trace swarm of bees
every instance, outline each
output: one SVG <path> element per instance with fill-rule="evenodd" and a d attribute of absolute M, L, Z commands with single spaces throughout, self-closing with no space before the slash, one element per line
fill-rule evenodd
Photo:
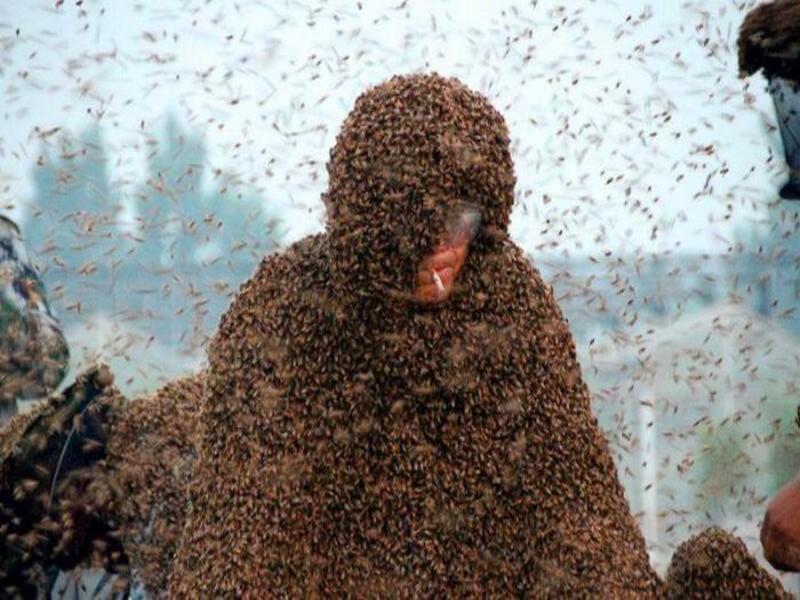
<path fill-rule="evenodd" d="M 60 1 L 43 11 L 40 29 L 2 13 L 0 72 L 15 80 L 5 88 L 6 119 L 40 118 L 24 143 L 0 143 L 0 210 L 16 210 L 20 200 L 19 165 L 35 164 L 34 177 L 48 172 L 50 142 L 64 132 L 55 99 L 67 95 L 61 111 L 104 126 L 115 161 L 110 187 L 76 167 L 100 142 L 59 148 L 54 190 L 84 185 L 86 206 L 47 223 L 70 241 L 38 245 L 56 308 L 75 316 L 83 343 L 92 297 L 114 298 L 113 320 L 132 327 L 157 316 L 160 330 L 144 336 L 146 360 L 137 360 L 125 335 L 113 333 L 114 360 L 129 371 L 122 383 L 134 386 L 165 366 L 149 352 L 152 340 L 185 314 L 206 318 L 209 301 L 226 306 L 246 273 L 201 287 L 190 268 L 157 266 L 158 285 L 126 285 L 120 268 L 140 264 L 142 239 L 169 237 L 163 253 L 177 256 L 186 240 L 212 241 L 226 229 L 215 209 L 199 217 L 139 211 L 127 229 L 117 223 L 126 213 L 110 199 L 138 200 L 130 158 L 160 154 L 152 129 L 163 90 L 177 88 L 185 121 L 204 130 L 230 170 L 208 158 L 149 176 L 144 187 L 173 201 L 202 168 L 221 199 L 254 190 L 268 206 L 285 201 L 303 232 L 322 228 L 316 193 L 327 185 L 328 235 L 305 240 L 280 259 L 265 259 L 216 333 L 217 315 L 181 334 L 194 348 L 216 331 L 203 428 L 190 407 L 203 396 L 192 381 L 179 383 L 118 422 L 119 462 L 143 467 L 117 471 L 130 502 L 121 510 L 133 523 L 154 523 L 154 538 L 125 531 L 149 587 L 167 587 L 176 553 L 179 559 L 172 589 L 187 590 L 197 540 L 215 539 L 204 563 L 203 591 L 255 584 L 264 570 L 289 589 L 296 573 L 319 573 L 309 584 L 327 592 L 404 588 L 410 572 L 426 587 L 430 569 L 444 569 L 467 590 L 483 572 L 502 590 L 503 562 L 484 529 L 501 507 L 522 501 L 518 514 L 538 514 L 519 492 L 534 486 L 511 467 L 498 467 L 504 443 L 508 462 L 522 472 L 537 448 L 571 449 L 561 413 L 540 415 L 535 401 L 582 385 L 576 351 L 629 497 L 658 493 L 657 526 L 646 535 L 652 561 L 671 554 L 687 532 L 721 518 L 694 506 L 715 495 L 736 500 L 724 519 L 757 551 L 757 528 L 770 488 L 762 484 L 763 456 L 778 444 L 800 444 L 796 431 L 785 433 L 795 408 L 774 422 L 766 416 L 776 394 L 795 394 L 796 354 L 778 326 L 795 318 L 793 297 L 773 293 L 776 285 L 792 286 L 797 277 L 798 214 L 766 196 L 764 181 L 784 168 L 767 142 L 778 135 L 757 84 L 735 81 L 735 27 L 754 3 L 687 2 L 671 10 L 642 2 L 571 7 L 549 0 L 500 7 L 476 29 L 460 28 L 456 7 L 422 9 L 402 1 L 383 11 L 368 3 L 293 4 L 292 13 L 258 2 L 189 2 L 176 9 L 131 4 L 132 24 L 147 20 L 146 30 L 109 37 L 106 25 L 116 6 Z M 396 114 L 405 99 L 386 109 L 368 93 L 360 104 L 385 121 L 348 123 L 332 157 L 329 183 L 320 157 L 357 90 L 390 74 L 439 64 L 481 90 L 509 119 L 511 134 L 491 110 L 488 119 L 502 139 L 477 149 L 458 135 L 462 122 L 437 136 L 438 147 Z M 490 213 L 449 306 L 423 311 L 408 301 L 416 263 L 438 234 L 450 204 L 462 196 L 486 205 Z M 532 495 L 545 511 L 557 512 L 563 495 L 591 496 L 616 519 L 626 514 L 608 464 L 593 474 L 565 472 L 553 489 Z M 633 580 L 655 587 L 638 534 L 626 526 L 619 544 L 628 554 L 581 566 L 610 585 L 639 569 Z M 697 323 L 698 341 L 684 336 L 670 355 L 658 350 L 659 336 L 708 293 L 737 307 L 732 328 L 717 314 Z M 539 585 L 549 578 L 553 590 L 581 587 L 562 566 L 573 560 L 534 536 L 519 560 Z M 719 452 L 701 433 L 744 424 L 726 484 L 697 477 L 697 465 Z M 755 27 L 744 31 L 761 57 L 743 63 L 753 69 L 792 50 L 794 19 L 786 19 L 773 44 Z M 252 212 L 256 233 L 201 261 L 199 269 L 230 267 L 240 255 L 260 260 L 258 239 L 272 234 Z M 276 514 L 281 522 L 229 542 L 209 520 L 214 506 L 235 497 L 233 527 L 244 533 Z M 180 494 L 193 468 L 200 469 L 193 497 L 204 508 L 179 549 L 186 514 Z M 192 438 L 201 429 L 219 462 L 195 461 Z M 368 545 L 340 519 L 345 510 L 361 510 Z M 554 296 L 575 329 L 589 323 L 594 330 L 573 347 Z M 52 218 L 62 196 L 28 213 L 27 226 Z M 707 537 L 744 566 L 747 555 L 726 537 Z M 684 247 L 700 238 L 716 248 L 679 263 Z M 730 223 L 763 225 L 764 237 L 750 239 L 733 232 Z M 513 254 L 508 231 L 542 270 L 541 276 Z M 474 416 L 490 423 L 495 445 L 463 422 Z M 512 524 L 556 539 L 563 533 L 520 518 Z M 205 36 L 209 53 L 176 51 L 180 43 Z M 102 255 L 71 263 L 63 253 L 102 246 Z M 553 424 L 545 434 L 526 435 L 526 418 Z M 589 275 L 572 270 L 570 260 L 582 256 L 598 268 Z M 311 563 L 316 541 L 328 550 L 327 570 Z M 444 456 L 464 456 L 458 474 L 440 470 Z M 520 549 L 524 542 L 504 523 L 497 537 Z M 646 433 L 657 430 L 659 455 L 645 457 Z M 643 406 L 641 431 L 630 430 L 630 405 Z M 212 488 L 228 466 L 239 474 L 230 487 Z M 257 33 L 242 23 L 266 23 L 272 15 L 278 32 Z M 474 556 L 451 561 L 466 539 L 476 543 Z M 737 268 L 755 257 L 761 270 L 744 279 Z M 452 98 L 422 118 L 446 120 Z M 400 26 L 396 45 L 380 37 L 392 22 Z M 708 571 L 680 568 L 677 578 L 708 577 Z M 504 144 L 511 147 L 519 181 L 512 181 Z M 43 110 L 25 101 L 27 92 L 48 100 Z M 279 461 L 275 438 L 294 441 Z M 447 60 L 461 42 L 470 60 Z M 327 524 L 302 548 L 312 522 Z M 380 462 L 376 480 L 354 480 Z M 27 498 L 33 479 L 22 479 L 16 493 Z M 591 539 L 585 547 L 612 546 L 620 540 Z M 553 392 L 544 374 L 552 369 L 561 385 Z M 445 506 L 445 491 L 470 502 Z M 652 321 L 648 309 L 664 306 L 664 319 Z M 385 447 L 373 441 L 388 432 L 395 436 Z M 74 45 L 91 37 L 102 49 Z M 404 196 L 410 180 L 421 198 Z M 376 189 L 392 202 L 378 206 Z M 112 275 L 96 285 L 105 264 Z M 643 293 L 649 275 L 660 283 Z M 401 127 L 402 141 L 384 131 Z M 438 485 L 430 500 L 416 496 Z M 761 316 L 748 312 L 756 298 Z M 473 116 L 487 117 L 480 102 Z"/>
<path fill-rule="evenodd" d="M 121 499 L 108 475 L 106 445 L 109 432 L 108 423 L 121 408 L 124 400 L 115 387 L 108 368 L 103 367 L 85 372 L 61 394 L 52 396 L 38 412 L 21 415 L 2 431 L 0 442 L 0 585 L 5 597 L 33 597 L 48 580 L 50 567 L 68 569 L 78 566 L 101 568 L 120 575 L 120 585 L 124 588 L 129 568 L 119 525 L 117 504 Z"/>
<path fill-rule="evenodd" d="M 167 580 L 188 509 L 187 492 L 197 454 L 203 381 L 202 373 L 173 381 L 153 394 L 130 403 L 114 421 L 107 449 L 110 470 L 104 474 L 116 494 L 116 511 L 114 516 L 127 558 L 136 567 L 136 583 L 153 592 L 167 589 Z"/>

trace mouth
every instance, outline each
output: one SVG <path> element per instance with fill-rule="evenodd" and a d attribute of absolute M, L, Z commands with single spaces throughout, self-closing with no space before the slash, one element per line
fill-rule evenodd
<path fill-rule="evenodd" d="M 448 217 L 442 240 L 420 264 L 417 274 L 414 297 L 419 303 L 428 305 L 442 303 L 452 295 L 456 281 L 468 257 L 469 245 L 477 234 L 480 225 L 481 215 L 480 209 L 474 205 L 460 201 L 453 209 Z"/>

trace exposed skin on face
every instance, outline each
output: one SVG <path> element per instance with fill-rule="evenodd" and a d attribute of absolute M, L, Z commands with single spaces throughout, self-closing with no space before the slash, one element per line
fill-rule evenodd
<path fill-rule="evenodd" d="M 442 303 L 450 297 L 454 289 L 456 280 L 467 258 L 470 244 L 477 234 L 481 220 L 481 211 L 477 205 L 459 201 L 451 211 L 448 217 L 444 235 L 440 236 L 440 240 L 429 255 L 420 263 L 417 274 L 414 296 L 417 302 L 428 305 Z"/>
<path fill-rule="evenodd" d="M 414 294 L 415 299 L 422 304 L 435 304 L 443 302 L 449 298 L 452 293 L 459 273 L 467 258 L 470 238 L 467 233 L 461 232 L 451 242 L 442 242 L 435 247 L 432 253 L 421 262 L 417 276 L 416 287 Z"/>
<path fill-rule="evenodd" d="M 765 556 L 775 568 L 787 571 L 800 572 L 800 474 L 780 490 L 768 507 L 764 523 L 761 532 L 761 540 Z"/>

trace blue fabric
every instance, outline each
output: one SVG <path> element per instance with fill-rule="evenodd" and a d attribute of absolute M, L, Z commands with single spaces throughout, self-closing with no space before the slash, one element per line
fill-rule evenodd
<path fill-rule="evenodd" d="M 770 83 L 770 88 L 775 106 L 781 135 L 783 141 L 787 163 L 790 169 L 790 177 L 793 182 L 800 183 L 800 84 L 780 78 L 775 78 Z"/>

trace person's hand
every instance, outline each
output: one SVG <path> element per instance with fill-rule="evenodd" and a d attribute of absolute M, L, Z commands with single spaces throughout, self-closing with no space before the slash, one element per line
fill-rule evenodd
<path fill-rule="evenodd" d="M 418 270 L 414 298 L 422 304 L 433 304 L 442 302 L 450 296 L 454 288 L 455 282 L 467 256 L 470 237 L 467 233 L 459 233 L 451 242 L 442 242 L 434 248 L 433 253 L 423 260 Z"/>
<path fill-rule="evenodd" d="M 765 557 L 777 569 L 800 572 L 800 475 L 781 489 L 769 505 L 761 532 L 761 540 Z"/>

